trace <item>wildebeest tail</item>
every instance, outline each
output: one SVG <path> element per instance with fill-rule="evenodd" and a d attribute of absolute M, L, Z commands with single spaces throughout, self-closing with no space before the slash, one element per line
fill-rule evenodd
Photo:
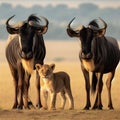
<path fill-rule="evenodd" d="M 92 77 L 92 93 L 94 94 L 96 90 L 97 80 L 97 76 L 96 78 L 95 72 L 93 72 Z"/>

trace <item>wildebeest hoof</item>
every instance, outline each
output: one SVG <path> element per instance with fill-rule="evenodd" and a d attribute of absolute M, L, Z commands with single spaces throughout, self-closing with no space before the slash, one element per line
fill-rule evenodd
<path fill-rule="evenodd" d="M 35 107 L 31 101 L 28 102 L 28 107 L 31 109 L 35 109 Z"/>
<path fill-rule="evenodd" d="M 12 109 L 17 109 L 17 105 L 13 105 Z"/>
<path fill-rule="evenodd" d="M 113 106 L 112 107 L 111 105 L 107 107 L 111 110 L 115 109 L 113 107 Z"/>
<path fill-rule="evenodd" d="M 95 106 L 91 109 L 94 110 L 102 110 L 102 106 Z"/>
<path fill-rule="evenodd" d="M 85 110 L 89 110 L 89 108 L 90 107 L 86 106 L 82 109 Z"/>
<path fill-rule="evenodd" d="M 37 104 L 36 107 L 37 108 L 39 109 L 43 106 L 41 104 Z"/>
<path fill-rule="evenodd" d="M 97 109 L 97 106 L 93 106 L 92 109 L 93 110 Z"/>
<path fill-rule="evenodd" d="M 21 105 L 17 106 L 18 111 L 19 110 L 22 110 L 23 108 L 23 106 L 19 106 Z"/>
<path fill-rule="evenodd" d="M 32 105 L 34 104 L 30 101 L 28 101 L 28 106 L 31 105 Z"/>
<path fill-rule="evenodd" d="M 102 107 L 100 106 L 97 107 L 98 110 L 102 110 Z"/>

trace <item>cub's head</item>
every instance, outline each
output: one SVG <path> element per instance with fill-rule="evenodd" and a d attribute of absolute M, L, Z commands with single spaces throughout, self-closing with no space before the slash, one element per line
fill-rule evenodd
<path fill-rule="evenodd" d="M 51 65 L 46 64 L 42 65 L 40 64 L 36 64 L 36 70 L 38 71 L 41 78 L 49 78 L 53 75 L 53 71 L 55 67 L 55 64 L 49 64 Z"/>

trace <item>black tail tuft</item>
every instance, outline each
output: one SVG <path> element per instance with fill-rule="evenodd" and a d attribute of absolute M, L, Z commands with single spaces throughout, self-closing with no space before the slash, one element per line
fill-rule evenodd
<path fill-rule="evenodd" d="M 92 77 L 92 93 L 94 94 L 96 90 L 97 80 L 97 76 L 96 78 L 95 72 L 93 72 Z"/>

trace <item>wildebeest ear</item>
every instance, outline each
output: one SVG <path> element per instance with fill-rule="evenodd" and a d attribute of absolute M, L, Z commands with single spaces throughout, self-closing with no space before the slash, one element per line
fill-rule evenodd
<path fill-rule="evenodd" d="M 45 34 L 47 32 L 48 28 L 49 27 L 44 27 L 39 30 L 37 30 L 37 34 Z"/>
<path fill-rule="evenodd" d="M 55 64 L 51 64 L 50 66 L 53 71 L 55 68 Z"/>
<path fill-rule="evenodd" d="M 71 29 L 67 28 L 67 34 L 71 37 L 79 37 L 80 35 L 80 31 L 78 30 L 75 31 Z"/>
<path fill-rule="evenodd" d="M 89 23 L 88 27 L 93 30 L 96 37 L 100 37 L 104 36 L 105 32 L 106 32 L 107 24 L 105 21 L 100 18 L 99 19 L 95 19 Z"/>
<path fill-rule="evenodd" d="M 106 29 L 102 29 L 98 31 L 97 36 L 97 37 L 101 37 L 104 36 L 104 35 L 106 31 Z"/>
<path fill-rule="evenodd" d="M 71 37 L 80 37 L 80 31 L 85 27 L 82 25 L 74 29 L 71 27 L 71 24 L 75 18 L 75 16 L 69 23 L 67 26 L 67 30 L 66 28 L 67 34 Z"/>
<path fill-rule="evenodd" d="M 36 69 L 37 70 L 38 70 L 43 66 L 41 64 L 37 64 L 35 65 Z"/>
<path fill-rule="evenodd" d="M 8 33 L 13 34 L 18 34 L 19 33 L 19 29 L 15 28 L 7 27 L 6 28 L 8 32 Z"/>

